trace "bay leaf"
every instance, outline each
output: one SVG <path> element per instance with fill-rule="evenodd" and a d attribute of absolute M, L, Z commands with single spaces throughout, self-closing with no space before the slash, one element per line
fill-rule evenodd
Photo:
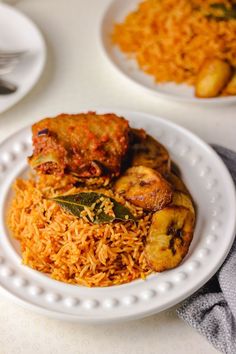
<path fill-rule="evenodd" d="M 129 221 L 130 220 L 135 221 L 135 218 L 128 208 L 124 206 L 118 202 L 113 198 L 107 196 L 103 194 L 94 192 L 82 192 L 75 195 L 58 196 L 51 199 L 56 202 L 67 211 L 76 216 L 80 217 L 82 211 L 87 207 L 91 207 L 95 202 L 96 204 L 93 210 L 94 214 L 94 219 L 89 221 L 97 224 L 102 223 L 109 223 L 115 220 Z M 109 215 L 105 212 L 104 207 L 101 208 L 102 201 L 99 199 L 102 197 L 107 199 L 113 203 L 113 209 L 114 216 Z"/>

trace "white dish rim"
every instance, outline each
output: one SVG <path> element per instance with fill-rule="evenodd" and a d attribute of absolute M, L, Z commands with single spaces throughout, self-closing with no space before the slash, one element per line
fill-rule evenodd
<path fill-rule="evenodd" d="M 203 285 L 217 270 L 225 259 L 234 239 L 234 236 L 236 228 L 236 217 L 231 223 L 231 235 L 223 252 L 217 262 L 217 265 L 209 272 L 202 277 L 201 281 L 196 284 L 183 294 L 181 296 L 175 297 L 174 301 L 163 303 L 158 308 L 155 306 L 149 310 L 142 306 L 142 310 L 135 311 L 131 313 L 119 316 L 112 314 L 116 308 L 115 302 L 112 306 L 108 301 L 108 309 L 110 305 L 110 311 L 109 316 L 107 311 L 104 311 L 103 316 L 91 316 L 91 313 L 86 317 L 71 314 L 64 311 L 56 311 L 50 306 L 51 302 L 47 300 L 48 308 L 39 305 L 42 301 L 39 293 L 38 297 L 40 303 L 36 305 L 27 301 L 23 300 L 10 291 L 8 294 L 18 302 L 23 305 L 47 316 L 66 320 L 91 323 L 101 323 L 114 322 L 135 319 L 150 315 L 171 307 L 191 294 Z M 141 120 L 145 117 L 149 117 L 152 122 L 158 122 L 164 125 L 180 132 L 185 135 L 186 134 L 191 140 L 196 141 L 202 145 L 203 143 L 204 150 L 210 152 L 210 154 L 216 158 L 223 169 L 225 170 L 228 188 L 231 188 L 232 194 L 231 206 L 236 210 L 236 201 L 234 185 L 232 179 L 229 174 L 228 171 L 220 158 L 210 147 L 194 134 L 176 124 L 159 117 L 141 112 L 136 112 L 117 109 L 93 108 L 92 110 L 99 113 L 114 112 L 120 115 L 125 116 L 129 119 L 129 114 L 135 116 L 143 116 Z M 40 274 L 36 275 L 34 270 L 28 269 L 27 273 L 30 278 L 34 272 L 35 275 L 34 280 L 41 283 L 47 282 L 44 275 Z M 3 144 L 12 141 L 16 135 L 28 130 L 29 128 L 26 127 L 12 135 L 1 144 L 0 149 L 1 150 Z M 49 289 L 52 281 L 54 284 L 54 292 L 57 293 L 62 283 L 49 279 L 50 283 Z M 168 294 L 169 289 L 168 286 L 168 282 L 164 281 L 167 287 L 160 290 L 157 295 Z M 90 293 L 95 290 L 101 294 L 107 292 L 103 290 L 108 288 L 93 288 L 89 289 Z M 153 300 L 153 294 L 144 290 L 143 294 L 151 301 Z M 128 313 L 131 307 L 132 309 L 132 303 L 129 305 L 124 305 Z M 1 265 L 0 263 L 0 286 L 1 284 L 2 275 Z M 14 282 L 15 273 L 8 278 Z M 90 109 L 80 109 L 81 112 L 91 111 L 91 107 Z M 72 285 L 65 285 L 71 289 L 76 287 Z M 0 244 L 0 261 L 1 259 L 1 242 Z M 190 273 L 198 270 L 196 269 L 192 269 Z M 171 288 L 177 285 L 175 284 L 171 284 Z M 115 299 L 112 292 L 111 299 Z M 191 262 L 193 265 L 198 263 Z M 181 283 L 185 282 L 184 278 Z M 106 293 L 104 297 L 108 297 Z M 4 272 L 3 273 L 3 277 L 5 277 Z M 88 313 L 90 312 L 88 307 Z M 4 293 L 6 293 L 6 288 Z M 74 297 L 75 292 L 73 292 Z M 21 157 L 20 160 L 22 162 Z"/>
<path fill-rule="evenodd" d="M 38 38 L 40 42 L 41 50 L 41 62 L 37 72 L 34 79 L 30 85 L 24 90 L 20 92 L 21 93 L 15 92 L 17 93 L 8 105 L 7 105 L 2 109 L 0 109 L 0 114 L 3 113 L 8 110 L 16 104 L 21 100 L 32 90 L 39 80 L 42 75 L 44 69 L 46 64 L 47 54 L 47 49 L 45 40 L 38 26 L 25 14 L 16 8 L 12 6 L 5 3 L 0 3 L 0 8 L 4 10 L 5 9 L 7 9 L 7 11 L 11 11 L 14 15 L 19 16 L 25 21 L 29 23 L 34 29 L 37 34 Z"/>

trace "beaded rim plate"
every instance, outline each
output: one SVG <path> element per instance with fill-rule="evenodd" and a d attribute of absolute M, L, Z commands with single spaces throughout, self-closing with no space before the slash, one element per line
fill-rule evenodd
<path fill-rule="evenodd" d="M 174 83 L 163 83 L 165 84 L 156 83 L 151 75 L 148 75 L 141 70 L 139 68 L 135 60 L 126 58 L 128 57 L 120 51 L 118 47 L 113 44 L 111 39 L 111 35 L 115 23 L 119 23 L 123 21 L 128 14 L 136 9 L 141 0 L 112 0 L 109 4 L 100 20 L 99 27 L 99 41 L 101 49 L 105 56 L 116 71 L 130 81 L 137 85 L 144 90 L 157 96 L 176 101 L 178 101 L 208 105 L 213 104 L 228 104 L 236 102 L 236 96 L 221 97 L 200 99 L 194 96 L 194 88 L 184 84 L 178 85 Z"/>
<path fill-rule="evenodd" d="M 108 109 L 95 109 L 99 113 L 113 112 L 127 118 L 133 127 L 143 128 L 166 146 L 170 153 L 172 159 L 180 168 L 183 178 L 191 192 L 197 207 L 197 222 L 193 240 L 188 254 L 180 266 L 172 270 L 157 274 L 152 274 L 145 280 L 137 280 L 124 285 L 102 288 L 89 288 L 66 284 L 54 280 L 41 273 L 22 265 L 17 242 L 10 237 L 5 222 L 6 212 L 11 195 L 11 186 L 14 179 L 24 174 L 27 169 L 26 156 L 31 154 L 31 133 L 29 127 L 23 129 L 13 135 L 0 145 L 0 284 L 2 291 L 21 304 L 48 316 L 65 320 L 92 323 L 100 323 L 120 321 L 139 318 L 162 311 L 174 305 L 190 295 L 204 284 L 217 270 L 225 258 L 232 244 L 234 238 L 236 221 L 236 201 L 234 185 L 230 175 L 223 162 L 209 146 L 190 132 L 179 126 L 163 119 L 145 113 Z"/>
<path fill-rule="evenodd" d="M 43 71 L 45 65 L 47 52 L 45 41 L 40 31 L 30 18 L 16 8 L 4 3 L 0 3 L 0 19 L 1 27 L 0 48 L 3 50 L 27 50 L 27 54 L 23 57 L 11 73 L 4 75 L 4 79 L 8 80 L 18 86 L 18 90 L 10 95 L 0 95 L 0 113 L 4 112 L 23 98 L 34 86 L 38 81 Z"/>

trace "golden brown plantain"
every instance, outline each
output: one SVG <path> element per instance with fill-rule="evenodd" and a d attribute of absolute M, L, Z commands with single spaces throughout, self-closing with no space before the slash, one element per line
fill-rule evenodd
<path fill-rule="evenodd" d="M 122 196 L 133 204 L 142 208 L 149 211 L 154 211 L 159 210 L 163 208 L 172 201 L 172 188 L 170 184 L 163 178 L 161 174 L 154 170 L 148 167 L 142 166 L 135 166 L 126 170 L 125 174 L 118 179 L 115 184 L 114 187 L 115 192 L 122 195 Z"/>
<path fill-rule="evenodd" d="M 169 206 L 157 212 L 153 216 L 152 223 L 147 238 L 147 242 L 145 248 L 145 256 L 150 267 L 155 271 L 159 272 L 176 267 L 183 259 L 187 253 L 192 239 L 195 221 L 194 214 L 187 208 L 180 206 Z"/>
<path fill-rule="evenodd" d="M 195 95 L 200 98 L 207 98 L 214 97 L 218 96 L 230 80 L 232 76 L 232 69 L 229 63 L 219 59 L 215 58 L 213 59 L 207 59 L 203 64 L 197 76 L 195 88 Z"/>
<path fill-rule="evenodd" d="M 170 158 L 168 152 L 163 145 L 150 136 L 145 134 L 144 130 L 137 131 L 139 130 L 131 129 L 134 136 L 134 142 L 131 147 L 132 158 L 131 165 L 134 166 L 144 166 L 152 168 L 156 170 L 161 173 L 165 173 L 170 171 Z"/>
<path fill-rule="evenodd" d="M 193 201 L 191 196 L 187 188 L 182 180 L 177 176 L 173 173 L 169 173 L 169 174 L 165 176 L 168 181 L 172 186 L 174 191 L 173 194 L 172 201 L 171 205 L 181 206 L 186 207 L 186 208 L 191 210 L 195 216 L 195 211 Z"/>
<path fill-rule="evenodd" d="M 189 192 L 183 181 L 175 174 L 171 172 L 164 175 L 164 176 L 167 180 L 172 186 L 174 190 L 183 192 L 184 193 L 189 194 Z"/>
<path fill-rule="evenodd" d="M 236 70 L 235 70 L 232 78 L 231 79 L 223 92 L 223 94 L 228 95 L 236 95 Z"/>
<path fill-rule="evenodd" d="M 185 209 L 189 209 L 195 216 L 195 212 L 191 197 L 190 195 L 179 191 L 174 191 L 172 199 L 171 205 L 177 206 L 181 206 L 187 208 Z"/>

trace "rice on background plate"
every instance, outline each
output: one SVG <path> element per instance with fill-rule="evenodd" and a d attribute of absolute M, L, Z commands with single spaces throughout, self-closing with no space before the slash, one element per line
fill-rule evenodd
<path fill-rule="evenodd" d="M 236 31 L 236 17 L 229 20 L 213 20 L 209 15 L 209 6 L 216 4 L 221 4 L 227 7 L 233 3 L 226 0 L 161 0 L 147 0 L 141 2 L 136 11 L 131 12 L 122 23 L 115 24 L 114 30 L 112 35 L 113 43 L 118 45 L 122 51 L 126 53 L 129 57 L 136 59 L 139 66 L 142 70 L 154 77 L 156 82 L 165 82 L 186 83 L 191 85 L 195 84 L 197 74 L 205 60 L 212 57 L 228 61 L 234 67 L 236 67 L 236 43 L 235 39 Z"/>

